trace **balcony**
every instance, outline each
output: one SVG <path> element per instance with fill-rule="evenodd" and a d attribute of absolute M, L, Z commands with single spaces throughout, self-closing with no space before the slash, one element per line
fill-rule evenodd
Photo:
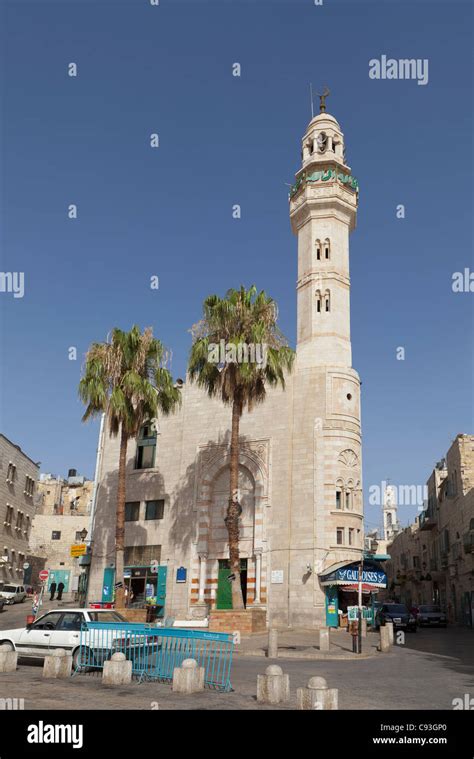
<path fill-rule="evenodd" d="M 437 526 L 434 517 L 430 511 L 426 510 L 426 511 L 421 512 L 419 522 L 420 528 L 419 526 L 420 531 L 424 530 L 425 531 L 431 530 Z"/>

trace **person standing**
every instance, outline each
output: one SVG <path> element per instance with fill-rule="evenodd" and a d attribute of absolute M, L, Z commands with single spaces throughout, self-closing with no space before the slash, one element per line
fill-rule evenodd
<path fill-rule="evenodd" d="M 56 589 L 57 586 L 55 581 L 53 581 L 50 585 L 50 599 L 51 601 L 54 600 Z"/>
<path fill-rule="evenodd" d="M 64 590 L 64 583 L 61 581 L 58 585 L 58 592 L 57 599 L 59 602 L 62 598 L 62 594 Z"/>

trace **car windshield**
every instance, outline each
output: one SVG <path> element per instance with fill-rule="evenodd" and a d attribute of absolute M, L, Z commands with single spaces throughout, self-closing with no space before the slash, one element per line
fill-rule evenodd
<path fill-rule="evenodd" d="M 15 593 L 17 589 L 16 586 L 8 585 L 7 585 L 3 587 L 1 592 L 11 592 Z"/>
<path fill-rule="evenodd" d="M 427 606 L 420 606 L 420 612 L 425 613 L 439 613 L 441 610 L 439 606 L 429 605 L 425 605 Z"/>
<path fill-rule="evenodd" d="M 389 613 L 400 613 L 404 614 L 408 613 L 407 610 L 406 606 L 399 604 L 392 604 L 385 607 L 385 611 Z"/>
<path fill-rule="evenodd" d="M 106 610 L 108 611 L 88 611 L 90 621 L 97 622 L 126 622 L 125 618 L 117 612 Z"/>

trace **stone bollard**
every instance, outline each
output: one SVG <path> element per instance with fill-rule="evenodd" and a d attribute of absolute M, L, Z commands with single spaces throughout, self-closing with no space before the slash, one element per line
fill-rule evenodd
<path fill-rule="evenodd" d="M 324 627 L 319 630 L 319 647 L 320 651 L 329 652 L 330 648 L 330 630 L 328 627 Z"/>
<path fill-rule="evenodd" d="M 394 626 L 393 622 L 386 622 L 385 625 L 388 629 L 389 633 L 389 639 L 390 645 L 394 645 Z"/>
<path fill-rule="evenodd" d="M 390 640 L 390 631 L 387 625 L 381 625 L 379 629 L 380 635 L 379 651 L 384 652 L 389 652 L 391 647 Z"/>
<path fill-rule="evenodd" d="M 204 667 L 198 667 L 196 660 L 192 659 L 184 659 L 180 667 L 175 668 L 173 672 L 172 690 L 179 693 L 189 694 L 204 691 Z"/>
<path fill-rule="evenodd" d="M 117 652 L 112 655 L 111 659 L 104 662 L 102 677 L 102 682 L 104 685 L 119 686 L 130 684 L 132 679 L 132 662 L 127 660 L 125 654 L 121 652 Z"/>
<path fill-rule="evenodd" d="M 50 655 L 46 656 L 44 660 L 42 677 L 46 678 L 63 679 L 70 677 L 72 672 L 72 654 L 63 649 L 55 649 Z"/>
<path fill-rule="evenodd" d="M 362 638 L 366 638 L 367 636 L 367 619 L 363 618 L 361 621 L 361 636 Z"/>
<path fill-rule="evenodd" d="M 266 668 L 265 675 L 257 675 L 257 702 L 261 703 L 276 704 L 283 702 L 289 701 L 290 696 L 289 675 L 284 675 L 282 669 L 277 665 L 271 665 Z"/>
<path fill-rule="evenodd" d="M 338 710 L 338 689 L 328 689 L 326 680 L 321 677 L 313 677 L 309 680 L 307 688 L 301 688 L 297 689 L 297 710 Z"/>
<path fill-rule="evenodd" d="M 15 671 L 17 667 L 17 663 L 18 655 L 17 651 L 11 649 L 10 645 L 5 644 L 0 646 L 0 673 L 4 673 L 11 672 Z"/>
<path fill-rule="evenodd" d="M 270 629 L 268 635 L 268 645 L 267 658 L 278 658 L 278 631 L 275 629 Z"/>

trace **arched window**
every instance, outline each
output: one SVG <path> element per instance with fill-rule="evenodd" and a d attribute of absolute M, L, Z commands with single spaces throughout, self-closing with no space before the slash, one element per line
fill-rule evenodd
<path fill-rule="evenodd" d="M 324 298 L 324 303 L 325 311 L 328 312 L 330 311 L 330 293 L 328 289 L 325 293 Z"/>
<path fill-rule="evenodd" d="M 321 260 L 321 243 L 319 239 L 316 239 L 315 243 L 316 257 L 317 260 Z"/>
<path fill-rule="evenodd" d="M 315 294 L 316 296 L 316 309 L 319 314 L 321 311 L 322 300 L 321 295 L 321 293 L 318 289 Z"/>
<path fill-rule="evenodd" d="M 329 260 L 330 258 L 330 242 L 328 238 L 326 238 L 324 242 L 324 254 L 325 260 Z"/>

